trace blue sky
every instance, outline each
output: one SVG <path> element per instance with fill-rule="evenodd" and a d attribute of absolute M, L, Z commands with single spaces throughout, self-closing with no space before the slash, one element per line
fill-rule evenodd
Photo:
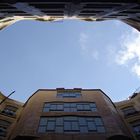
<path fill-rule="evenodd" d="M 99 88 L 103 90 L 113 101 L 118 101 L 128 98 L 140 85 L 140 37 L 140 33 L 135 30 L 131 27 L 121 22 L 117 21 L 89 22 L 74 20 L 66 20 L 68 21 L 50 22 L 28 21 L 20 21 L 0 31 L 0 91 L 6 95 L 7 95 L 14 90 L 16 91 L 11 97 L 14 99 L 24 102 L 38 89 L 45 88 L 45 89 L 62 87 L 67 88 L 90 88 L 94 89 Z"/>

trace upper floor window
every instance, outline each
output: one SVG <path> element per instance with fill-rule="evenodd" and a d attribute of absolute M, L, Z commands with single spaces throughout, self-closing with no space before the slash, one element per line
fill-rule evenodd
<path fill-rule="evenodd" d="M 140 120 L 136 120 L 138 121 L 135 121 L 131 123 L 132 129 L 137 138 L 140 139 Z"/>
<path fill-rule="evenodd" d="M 105 130 L 103 122 L 101 118 L 99 117 L 89 117 L 83 116 L 85 117 L 77 116 L 62 116 L 60 117 L 41 117 L 40 120 L 38 131 L 40 133 L 91 133 L 105 133 Z"/>
<path fill-rule="evenodd" d="M 122 109 L 122 110 L 124 114 L 124 116 L 127 116 L 132 115 L 136 113 L 137 113 L 137 112 L 133 106 L 128 106 L 130 107 L 126 107 Z"/>
<path fill-rule="evenodd" d="M 0 137 L 5 137 L 7 132 L 6 132 L 8 127 L 9 127 L 11 123 L 7 121 L 3 120 L 0 119 Z"/>
<path fill-rule="evenodd" d="M 64 98 L 76 98 L 81 97 L 81 93 L 79 92 L 59 92 L 61 93 L 57 93 L 57 97 Z"/>
<path fill-rule="evenodd" d="M 97 111 L 97 108 L 95 103 L 81 102 L 75 102 L 69 103 L 71 102 L 62 103 L 64 102 L 60 103 L 61 102 L 56 102 L 54 103 L 45 103 L 44 105 L 43 112 L 59 111 L 60 112 L 77 112 L 86 111 L 90 111 L 92 112 Z"/>
<path fill-rule="evenodd" d="M 7 105 L 2 112 L 2 113 L 7 115 L 10 116 L 15 116 L 16 112 L 18 108 L 17 108 L 13 106 Z"/>

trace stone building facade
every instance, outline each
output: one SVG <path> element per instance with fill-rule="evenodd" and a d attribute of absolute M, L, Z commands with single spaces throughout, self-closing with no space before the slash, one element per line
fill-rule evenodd
<path fill-rule="evenodd" d="M 118 109 L 119 113 L 123 119 L 125 123 L 133 135 L 135 139 L 136 140 L 140 140 L 140 93 L 135 93 L 127 100 L 126 100 L 119 102 L 115 103 L 115 104 Z"/>
<path fill-rule="evenodd" d="M 65 140 L 63 139 L 72 140 L 87 140 L 85 139 L 92 140 L 94 139 L 99 140 L 131 140 L 133 136 L 131 134 L 129 129 L 127 128 L 119 114 L 114 104 L 111 100 L 102 90 L 98 89 L 78 89 L 80 88 L 70 89 L 59 88 L 57 89 L 40 89 L 33 94 L 27 101 L 23 106 L 23 110 L 16 124 L 16 126 L 9 138 L 9 140 L 23 140 L 27 139 L 32 140 L 36 139 L 37 140 Z"/>
<path fill-rule="evenodd" d="M 56 21 L 66 19 L 76 19 L 93 22 L 94 21 L 113 20 L 115 19 L 124 22 L 140 31 L 140 1 L 138 0 L 1 0 L 0 3 L 0 29 L 2 29 L 18 21 L 23 20 L 29 20 L 50 21 Z"/>
<path fill-rule="evenodd" d="M 15 127 L 16 122 L 18 119 L 21 113 L 22 109 L 23 103 L 21 103 L 17 101 L 7 98 L 0 92 L 0 140 L 7 140 L 9 138 L 10 134 L 13 130 Z"/>

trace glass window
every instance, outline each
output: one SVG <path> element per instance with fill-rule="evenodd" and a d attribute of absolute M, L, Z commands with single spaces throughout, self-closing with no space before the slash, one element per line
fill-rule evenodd
<path fill-rule="evenodd" d="M 39 126 L 38 131 L 40 133 L 51 133 L 49 132 L 58 133 L 65 133 L 69 132 L 80 133 L 88 133 L 92 132 L 105 133 L 105 129 L 101 119 L 100 117 L 89 117 L 69 116 L 62 116 L 60 117 L 41 117 Z M 96 123 L 97 122 L 99 123 Z"/>
<path fill-rule="evenodd" d="M 63 133 L 63 126 L 56 126 L 55 131 L 57 133 Z"/>
<path fill-rule="evenodd" d="M 7 128 L 12 124 L 9 122 L 4 120 L 0 120 L 0 137 L 5 137 L 7 133 Z"/>
<path fill-rule="evenodd" d="M 96 125 L 95 122 L 91 121 L 89 121 L 88 124 L 88 130 L 91 131 L 96 131 L 97 127 L 96 129 Z"/>
<path fill-rule="evenodd" d="M 83 109 L 84 109 L 82 104 L 77 104 L 77 110 L 79 111 L 83 111 Z"/>
<path fill-rule="evenodd" d="M 54 131 L 55 129 L 55 121 L 48 121 L 47 126 L 47 131 Z"/>
<path fill-rule="evenodd" d="M 88 130 L 86 126 L 80 126 L 80 132 L 83 133 L 88 133 Z"/>
<path fill-rule="evenodd" d="M 63 126 L 63 118 L 62 117 L 58 117 L 57 119 L 56 117 L 56 125 L 59 126 Z"/>
<path fill-rule="evenodd" d="M 63 104 L 59 104 L 58 103 L 57 108 L 56 110 L 61 111 L 65 110 L 63 108 Z"/>
<path fill-rule="evenodd" d="M 7 127 L 9 127 L 11 123 L 7 121 L 3 120 L 0 119 L 0 126 Z"/>
<path fill-rule="evenodd" d="M 72 125 L 72 131 L 79 131 L 79 126 L 78 122 L 74 122 L 73 120 Z"/>
<path fill-rule="evenodd" d="M 71 122 L 67 121 L 64 121 L 64 131 L 70 131 L 71 129 Z"/>
<path fill-rule="evenodd" d="M 84 106 L 84 110 L 91 110 L 89 104 L 84 104 L 86 105 L 82 105 Z"/>
<path fill-rule="evenodd" d="M 7 105 L 2 112 L 4 114 L 10 116 L 15 116 L 16 112 L 18 108 L 13 106 Z"/>
<path fill-rule="evenodd" d="M 128 106 L 130 107 L 126 107 L 122 109 L 122 110 L 124 114 L 124 116 L 127 116 L 137 113 L 137 112 L 133 106 Z"/>
<path fill-rule="evenodd" d="M 86 126 L 87 124 L 87 122 L 85 118 L 83 117 L 79 117 L 79 125 L 82 126 Z"/>
<path fill-rule="evenodd" d="M 95 118 L 95 124 L 98 125 L 103 125 L 103 123 L 101 119 L 102 118 Z"/>
<path fill-rule="evenodd" d="M 42 117 L 40 120 L 40 125 L 47 125 L 47 118 L 46 117 Z"/>
<path fill-rule="evenodd" d="M 93 112 L 97 111 L 97 109 L 95 103 L 81 103 L 77 102 L 73 103 L 74 102 L 70 103 L 64 103 L 56 102 L 54 103 L 45 103 L 44 105 L 43 112 L 60 111 L 58 112 L 62 111 L 60 112 L 76 112 L 81 111 L 79 112 L 84 111 L 89 111 Z"/>
<path fill-rule="evenodd" d="M 140 120 L 137 120 L 131 123 L 132 129 L 137 138 L 140 138 Z"/>
<path fill-rule="evenodd" d="M 81 97 L 81 93 L 71 92 L 64 92 L 62 93 L 57 93 L 57 97 L 66 98 L 70 98 L 68 97 L 73 98 L 77 98 Z"/>
<path fill-rule="evenodd" d="M 45 133 L 46 131 L 46 126 L 39 126 L 38 131 L 40 133 Z"/>
<path fill-rule="evenodd" d="M 56 109 L 56 104 L 51 104 L 50 109 L 52 111 L 56 111 L 57 107 Z"/>
<path fill-rule="evenodd" d="M 7 134 L 6 129 L 6 128 L 0 126 L 0 137 L 6 137 L 6 132 Z"/>

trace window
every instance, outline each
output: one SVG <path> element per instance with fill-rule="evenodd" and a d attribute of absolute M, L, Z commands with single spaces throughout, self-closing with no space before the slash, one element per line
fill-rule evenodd
<path fill-rule="evenodd" d="M 136 120 L 138 121 L 135 121 L 131 123 L 132 129 L 138 140 L 140 140 L 140 120 Z"/>
<path fill-rule="evenodd" d="M 2 112 L 2 114 L 4 114 L 10 116 L 15 116 L 15 114 L 17 110 L 17 108 L 13 106 L 8 106 L 10 105 L 6 106 Z"/>
<path fill-rule="evenodd" d="M 122 109 L 122 110 L 124 114 L 124 116 L 129 116 L 134 114 L 137 113 L 137 112 L 133 106 L 128 106 L 130 107 L 126 107 Z"/>
<path fill-rule="evenodd" d="M 87 117 L 71 116 L 65 116 L 61 117 L 41 117 L 40 120 L 38 131 L 38 133 L 70 133 L 101 133 L 105 133 L 105 130 L 103 122 L 101 118 L 99 117 Z"/>
<path fill-rule="evenodd" d="M 8 132 L 6 132 L 8 127 L 9 127 L 11 123 L 7 121 L 3 120 L 0 120 L 0 137 L 6 137 L 6 133 Z"/>
<path fill-rule="evenodd" d="M 79 92 L 65 92 L 61 93 L 57 93 L 57 97 L 62 98 L 76 98 L 81 97 L 81 93 Z"/>
<path fill-rule="evenodd" d="M 78 102 L 74 103 L 67 103 L 69 102 L 65 103 L 56 102 L 54 103 L 45 103 L 43 108 L 43 112 L 49 112 L 53 111 L 64 112 L 76 112 L 85 111 L 89 111 L 93 112 L 97 111 L 97 108 L 95 103 L 94 102 L 92 103 L 85 102 L 83 103 Z"/>

